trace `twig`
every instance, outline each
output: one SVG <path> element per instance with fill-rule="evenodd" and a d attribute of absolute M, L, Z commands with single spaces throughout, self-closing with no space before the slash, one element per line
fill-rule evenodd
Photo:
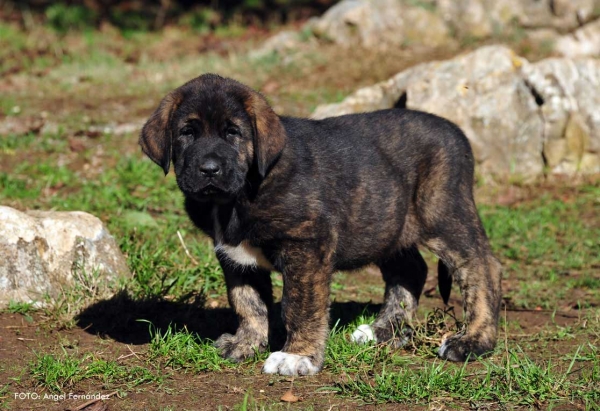
<path fill-rule="evenodd" d="M 177 232 L 178 237 L 183 248 L 186 254 L 190 259 L 192 262 L 193 263 L 197 265 L 198 263 L 195 259 L 191 254 L 185 244 L 181 234 L 179 230 Z"/>
<path fill-rule="evenodd" d="M 102 400 L 99 398 L 97 399 L 93 399 L 83 404 L 82 404 L 75 408 L 71 409 L 71 411 L 80 411 L 84 409 L 90 405 Z M 118 391 L 114 391 L 114 392 L 104 395 L 101 397 L 107 398 L 118 393 Z"/>
<path fill-rule="evenodd" d="M 127 347 L 131 354 L 132 355 L 136 357 L 137 359 L 141 361 L 141 360 L 137 354 L 138 353 L 136 353 L 131 349 L 129 345 L 126 345 L 126 347 Z"/>
<path fill-rule="evenodd" d="M 130 353 L 132 354 L 122 355 L 117 358 L 117 362 L 118 361 L 125 359 L 134 355 L 136 354 Z"/>

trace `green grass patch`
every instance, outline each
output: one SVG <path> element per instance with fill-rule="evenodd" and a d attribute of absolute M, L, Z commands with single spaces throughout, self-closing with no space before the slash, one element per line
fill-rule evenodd
<path fill-rule="evenodd" d="M 360 365 L 356 364 L 357 355 L 346 358 L 335 358 L 335 374 L 344 376 L 339 383 L 329 388 L 341 394 L 370 403 L 430 404 L 437 401 L 451 402 L 457 406 L 487 407 L 492 406 L 537 406 L 555 403 L 578 403 L 591 410 L 600 405 L 598 348 L 591 344 L 583 344 L 576 348 L 575 352 L 558 359 L 535 359 L 518 346 L 511 344 L 505 352 L 490 360 L 482 360 L 469 364 L 453 364 L 438 359 L 428 360 L 418 357 L 390 357 L 386 354 L 376 359 L 364 355 Z M 363 352 L 385 352 L 375 345 L 363 348 Z"/>
<path fill-rule="evenodd" d="M 195 372 L 208 371 L 217 371 L 235 366 L 235 364 L 221 357 L 218 352 L 210 340 L 202 340 L 194 333 L 188 331 L 187 329 L 176 331 L 171 327 L 168 327 L 166 331 L 162 332 L 150 325 L 150 333 L 152 337 L 148 353 L 149 360 L 163 367 L 168 367 L 175 370 L 187 370 Z"/>
<path fill-rule="evenodd" d="M 600 264 L 600 229 L 596 221 L 591 220 L 600 197 L 600 190 L 593 186 L 583 186 L 576 195 L 564 200 L 554 198 L 547 194 L 528 202 L 511 207 L 487 205 L 480 207 L 481 216 L 495 253 L 503 261 L 507 278 L 518 283 L 515 291 L 509 291 L 507 295 L 516 306 L 527 308 L 541 307 L 548 309 L 555 307 L 557 300 L 567 300 L 573 295 L 572 290 L 579 290 L 578 298 L 582 301 L 566 301 L 571 304 L 600 300 L 598 268 Z"/>
<path fill-rule="evenodd" d="M 25 315 L 29 314 L 30 312 L 34 310 L 34 304 L 32 303 L 21 302 L 13 301 L 11 300 L 8 305 L 6 309 L 7 312 L 20 314 Z"/>
<path fill-rule="evenodd" d="M 93 380 L 103 384 L 104 389 L 118 388 L 129 389 L 146 383 L 162 381 L 162 377 L 157 373 L 152 371 L 146 366 L 134 366 L 124 365 L 114 361 L 97 358 L 90 353 L 83 356 L 70 355 L 64 352 L 58 355 L 50 354 L 39 354 L 29 365 L 29 373 L 37 385 L 56 393 L 60 393 L 80 382 L 86 380 Z"/>

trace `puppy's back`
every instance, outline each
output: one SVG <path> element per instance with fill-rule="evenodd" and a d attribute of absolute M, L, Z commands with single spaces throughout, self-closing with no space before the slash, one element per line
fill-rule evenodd
<path fill-rule="evenodd" d="M 415 171 L 426 172 L 428 168 L 442 162 L 451 170 L 469 172 L 464 178 L 472 178 L 474 163 L 471 147 L 467 138 L 459 127 L 450 121 L 435 115 L 418 111 L 403 109 L 387 109 L 368 113 L 352 114 L 318 120 L 311 120 L 283 117 L 282 119 L 292 145 L 301 151 L 310 151 L 310 157 L 328 156 L 323 164 L 327 166 L 337 161 L 341 168 L 355 167 L 371 167 L 380 168 L 384 165 L 391 166 L 397 174 L 412 175 Z"/>

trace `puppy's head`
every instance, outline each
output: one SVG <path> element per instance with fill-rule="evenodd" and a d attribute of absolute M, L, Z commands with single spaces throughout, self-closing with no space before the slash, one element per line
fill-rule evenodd
<path fill-rule="evenodd" d="M 161 102 L 142 129 L 140 142 L 143 152 L 168 173 L 172 160 L 178 184 L 185 195 L 200 201 L 215 201 L 224 202 L 234 199 L 243 190 L 248 172 L 254 167 L 260 177 L 264 178 L 273 164 L 277 161 L 285 145 L 286 135 L 279 118 L 260 94 L 239 82 L 212 74 L 205 74 L 190 81 L 167 95 Z"/>

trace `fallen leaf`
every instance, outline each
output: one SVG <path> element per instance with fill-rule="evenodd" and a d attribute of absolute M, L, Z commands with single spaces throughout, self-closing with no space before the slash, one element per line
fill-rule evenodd
<path fill-rule="evenodd" d="M 280 399 L 281 401 L 290 403 L 294 403 L 300 401 L 300 398 L 294 395 L 291 390 L 289 390 L 284 393 L 284 394 Z"/>

